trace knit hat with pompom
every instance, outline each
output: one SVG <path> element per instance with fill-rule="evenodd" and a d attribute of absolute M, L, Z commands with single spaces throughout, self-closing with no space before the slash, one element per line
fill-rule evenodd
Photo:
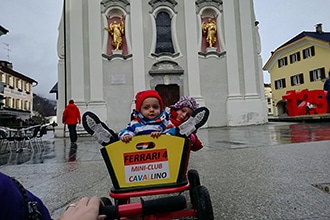
<path fill-rule="evenodd" d="M 198 105 L 195 99 L 191 97 L 187 96 L 182 96 L 175 104 L 170 106 L 171 109 L 180 109 L 184 107 L 188 107 L 192 109 L 194 112 L 198 107 Z"/>
<path fill-rule="evenodd" d="M 164 110 L 164 106 L 163 101 L 158 92 L 154 90 L 144 90 L 146 91 L 141 91 L 136 94 L 135 98 L 135 102 L 136 106 L 135 110 L 139 112 L 141 111 L 142 102 L 147 98 L 153 97 L 158 99 L 159 101 L 160 106 L 161 110 Z"/>

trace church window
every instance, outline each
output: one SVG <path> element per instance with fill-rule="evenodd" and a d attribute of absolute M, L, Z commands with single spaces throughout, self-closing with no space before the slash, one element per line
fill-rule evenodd
<path fill-rule="evenodd" d="M 156 26 L 157 36 L 156 49 L 155 51 L 157 54 L 162 53 L 174 53 L 173 42 L 172 44 L 171 25 L 171 20 L 170 15 L 166 12 L 162 11 L 157 14 L 156 19 Z"/>

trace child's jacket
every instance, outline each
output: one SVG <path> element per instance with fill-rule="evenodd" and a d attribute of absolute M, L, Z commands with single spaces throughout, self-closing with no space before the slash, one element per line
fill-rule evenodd
<path fill-rule="evenodd" d="M 129 123 L 127 127 L 120 132 L 118 136 L 120 140 L 120 138 L 125 135 L 128 134 L 132 136 L 151 134 L 151 133 L 156 131 L 161 132 L 168 134 L 172 134 L 174 127 L 170 120 L 170 116 L 168 112 L 164 111 L 154 119 L 150 120 L 145 118 L 140 112 L 136 111 L 134 113 L 134 119 Z"/>

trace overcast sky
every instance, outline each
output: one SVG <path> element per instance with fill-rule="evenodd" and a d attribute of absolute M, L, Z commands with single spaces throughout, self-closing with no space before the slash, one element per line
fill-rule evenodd
<path fill-rule="evenodd" d="M 284 43 L 303 31 L 315 31 L 315 25 L 322 22 L 323 31 L 330 32 L 330 0 L 254 0 L 254 3 L 256 18 L 259 22 L 259 32 L 261 36 L 263 66 L 270 57 L 271 51 L 273 51 Z M 269 72 L 264 72 L 264 82 L 270 83 Z"/>
<path fill-rule="evenodd" d="M 6 44 L 9 44 L 9 61 L 13 63 L 14 70 L 31 78 L 37 81 L 38 85 L 33 88 L 33 92 L 47 98 L 55 100 L 56 94 L 49 94 L 49 92 L 57 81 L 57 62 L 58 60 L 56 43 L 57 45 L 58 27 L 62 10 L 62 0 L 1 0 L 0 7 L 1 7 L 0 20 L 0 24 L 10 32 L 0 37 L 0 60 L 4 60 L 8 61 L 8 48 Z"/>
<path fill-rule="evenodd" d="M 0 37 L 0 60 L 8 60 L 13 63 L 14 70 L 23 74 L 35 80 L 39 83 L 32 91 L 46 98 L 55 99 L 55 94 L 48 93 L 57 81 L 57 63 L 58 59 L 56 46 L 57 42 L 58 27 L 62 10 L 63 0 L 1 0 L 0 26 L 1 25 L 10 31 L 7 34 Z M 323 31 L 330 32 L 330 0 L 254 0 L 256 18 L 259 22 L 259 32 L 261 37 L 263 65 L 269 58 L 271 52 L 284 43 L 298 34 L 303 31 L 314 31 L 316 23 L 323 23 Z M 264 72 L 264 81 L 269 84 L 270 81 L 269 74 Z"/>

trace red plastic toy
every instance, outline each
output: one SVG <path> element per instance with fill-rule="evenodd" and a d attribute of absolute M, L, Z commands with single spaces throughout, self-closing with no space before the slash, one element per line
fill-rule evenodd
<path fill-rule="evenodd" d="M 111 199 L 104 199 L 105 206 L 100 207 L 100 213 L 108 215 L 107 219 L 127 220 L 132 219 L 156 220 L 183 219 L 190 217 L 189 219 L 214 220 L 212 204 L 209 193 L 206 187 L 201 185 L 199 175 L 196 170 L 190 170 L 186 173 L 190 154 L 189 140 L 180 137 L 163 135 L 158 138 L 152 138 L 149 136 L 135 136 L 127 145 L 120 140 L 101 149 L 101 152 L 109 172 L 113 186 L 110 192 Z M 132 202 L 133 198 L 140 198 L 138 201 Z"/>
<path fill-rule="evenodd" d="M 308 115 L 311 114 L 325 114 L 327 111 L 327 103 L 326 96 L 327 92 L 323 90 L 309 90 L 305 89 L 303 90 L 297 90 L 299 91 L 293 90 L 287 91 L 285 95 L 282 96 L 282 100 L 286 100 L 287 102 L 287 107 L 288 113 L 287 111 L 288 116 Z"/>

